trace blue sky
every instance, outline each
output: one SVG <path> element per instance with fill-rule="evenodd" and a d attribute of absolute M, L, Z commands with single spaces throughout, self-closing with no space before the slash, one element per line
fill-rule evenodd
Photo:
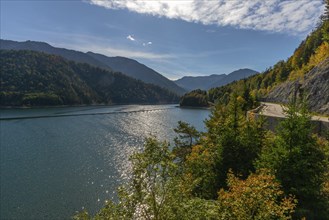
<path fill-rule="evenodd" d="M 123 56 L 135 59 L 171 79 L 176 79 L 186 75 L 205 75 L 229 73 L 240 68 L 249 68 L 262 71 L 273 65 L 278 61 L 289 57 L 304 38 L 315 26 L 323 10 L 322 0 L 225 0 L 210 0 L 206 1 L 196 0 L 119 0 L 109 0 L 33 1 L 1 0 L 1 39 L 23 41 L 28 40 L 43 41 L 57 47 L 63 47 L 85 52 L 90 51 L 101 53 L 110 56 Z"/>

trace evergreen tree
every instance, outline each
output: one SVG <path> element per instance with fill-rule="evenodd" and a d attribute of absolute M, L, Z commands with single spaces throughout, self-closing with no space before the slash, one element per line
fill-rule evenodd
<path fill-rule="evenodd" d="M 229 105 L 225 107 L 221 105 L 217 106 L 210 118 L 206 123 L 208 131 L 205 138 L 201 142 L 201 146 L 197 146 L 196 150 L 200 153 L 200 158 L 193 154 L 194 163 L 201 167 L 202 172 L 196 169 L 194 176 L 200 175 L 205 176 L 210 173 L 214 175 L 215 179 L 208 178 L 210 181 L 203 181 L 204 184 L 209 184 L 208 186 L 200 185 L 199 189 L 208 189 L 206 198 L 213 198 L 216 194 L 216 189 L 227 187 L 226 181 L 227 173 L 230 169 L 235 175 L 239 175 L 243 178 L 246 178 L 251 172 L 255 171 L 254 162 L 258 157 L 260 153 L 262 145 L 264 141 L 265 135 L 263 127 L 263 120 L 257 120 L 251 117 L 247 118 L 242 109 L 244 102 L 239 102 L 239 98 L 236 94 L 232 94 Z M 199 158 L 202 162 L 206 157 L 209 162 L 200 163 L 198 160 Z M 210 189 L 214 189 L 211 194 Z"/>
<path fill-rule="evenodd" d="M 199 132 L 192 126 L 187 123 L 182 121 L 178 121 L 178 125 L 174 130 L 178 135 L 179 136 L 174 139 L 175 145 L 175 146 L 173 150 L 176 156 L 180 161 L 184 161 L 187 155 L 191 152 L 192 146 L 193 145 L 197 142 L 200 136 L 200 132 Z"/>
<path fill-rule="evenodd" d="M 329 20 L 329 0 L 323 0 L 324 4 L 325 4 L 325 8 L 324 13 L 321 17 L 321 20 L 324 22 Z"/>
<path fill-rule="evenodd" d="M 310 114 L 307 112 L 305 104 L 299 104 L 295 102 L 289 105 L 285 111 L 286 117 L 277 129 L 277 135 L 268 140 L 268 144 L 264 149 L 259 161 L 257 163 L 257 168 L 268 168 L 272 170 L 281 183 L 285 193 L 295 195 L 297 200 L 299 201 L 296 216 L 301 217 L 307 217 L 307 219 L 328 219 L 328 203 L 321 194 L 321 190 L 325 179 L 325 173 L 328 168 L 328 158 L 323 150 L 317 141 L 316 137 L 312 135 L 312 127 L 310 119 Z"/>

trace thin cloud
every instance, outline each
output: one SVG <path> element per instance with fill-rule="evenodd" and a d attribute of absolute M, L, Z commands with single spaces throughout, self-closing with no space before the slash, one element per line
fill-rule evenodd
<path fill-rule="evenodd" d="M 131 41 L 136 41 L 136 40 L 132 35 L 128 35 L 126 38 Z"/>
<path fill-rule="evenodd" d="M 201 0 L 190 0 L 180 1 L 160 0 L 156 1 L 140 0 L 136 1 L 126 0 L 89 0 L 91 4 L 100 6 L 111 9 L 126 9 L 134 12 L 156 16 L 163 16 L 172 19 L 179 19 L 191 22 L 201 23 L 206 25 L 215 24 L 219 26 L 232 26 L 237 28 L 259 30 L 272 32 L 287 33 L 295 35 L 309 33 L 312 29 L 318 20 L 324 9 L 323 0 L 239 0 L 219 0 L 215 1 Z"/>
<path fill-rule="evenodd" d="M 89 50 L 109 56 L 119 56 L 133 58 L 147 59 L 154 60 L 161 60 L 166 61 L 164 60 L 175 58 L 175 56 L 170 54 L 163 54 L 148 52 L 139 51 L 122 48 L 116 48 L 112 47 L 100 46 L 95 45 L 93 46 L 87 46 L 89 47 L 84 50 Z"/>
<path fill-rule="evenodd" d="M 217 31 L 213 29 L 209 29 L 205 31 L 208 33 L 215 33 Z"/>
<path fill-rule="evenodd" d="M 146 43 L 141 44 L 144 46 L 152 45 L 153 43 L 150 41 Z"/>
<path fill-rule="evenodd" d="M 103 54 L 109 56 L 119 56 L 131 58 L 139 58 L 144 59 L 155 60 L 165 62 L 170 59 L 177 58 L 177 56 L 175 55 L 165 53 L 161 53 L 147 52 L 139 50 L 135 50 L 122 46 L 113 47 L 107 45 L 111 45 L 115 44 L 115 42 L 106 38 L 87 35 L 76 34 L 68 33 L 58 34 L 58 32 L 48 31 L 43 31 L 35 30 L 42 34 L 49 34 L 52 36 L 56 36 L 55 39 L 57 40 L 49 41 L 53 46 L 67 48 L 79 51 L 87 52 L 90 51 Z M 25 38 L 21 40 L 26 40 Z"/>

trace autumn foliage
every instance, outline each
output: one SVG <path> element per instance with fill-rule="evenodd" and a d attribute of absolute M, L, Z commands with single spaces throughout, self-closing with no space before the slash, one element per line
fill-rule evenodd
<path fill-rule="evenodd" d="M 229 172 L 227 181 L 229 189 L 227 190 L 221 189 L 218 193 L 218 199 L 220 206 L 221 213 L 220 214 L 220 219 L 241 219 L 245 220 L 264 219 L 291 219 L 297 202 L 293 196 L 284 197 L 284 192 L 281 190 L 279 182 L 276 180 L 275 176 L 270 174 L 268 170 L 259 170 L 258 172 L 250 175 L 246 180 L 242 180 L 234 175 L 232 172 Z"/>

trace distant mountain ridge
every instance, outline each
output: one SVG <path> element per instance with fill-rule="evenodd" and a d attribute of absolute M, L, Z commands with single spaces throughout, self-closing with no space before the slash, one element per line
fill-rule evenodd
<path fill-rule="evenodd" d="M 101 62 L 111 67 L 115 71 L 121 72 L 129 76 L 143 81 L 147 83 L 151 83 L 168 89 L 177 93 L 178 94 L 182 94 L 186 92 L 184 89 L 178 86 L 170 80 L 165 77 L 154 70 L 150 68 L 143 64 L 142 64 L 135 60 L 124 57 L 108 57 L 104 55 L 91 52 L 87 52 L 88 55 Z"/>
<path fill-rule="evenodd" d="M 20 42 L 9 40 L 4 40 L 0 39 L 0 49 L 3 50 L 29 50 L 47 53 L 49 54 L 58 55 L 67 59 L 70 60 L 81 63 L 85 63 L 108 70 L 112 70 L 110 67 L 82 52 L 67 49 L 63 48 L 57 48 L 52 46 L 47 43 L 43 42 L 30 41 Z"/>
<path fill-rule="evenodd" d="M 257 71 L 245 68 L 244 69 L 240 69 L 232 72 L 226 75 L 226 74 L 217 75 L 215 74 L 208 76 L 195 76 L 197 77 L 189 76 L 185 76 L 182 78 L 174 81 L 176 84 L 185 89 L 189 91 L 195 90 L 198 89 L 204 90 L 208 90 L 212 88 L 219 87 L 230 83 L 234 81 L 249 77 L 258 73 Z"/>
<path fill-rule="evenodd" d="M 41 106 L 106 104 L 148 104 L 171 103 L 177 103 L 179 98 L 176 94 L 168 91 L 168 90 L 152 84 L 148 84 L 120 73 L 113 72 L 84 63 L 77 63 L 66 59 L 57 55 L 52 55 L 41 52 L 26 50 L 0 50 L 1 59 L 0 60 L 1 71 L 0 80 L 1 84 L 0 99 L 0 106 Z"/>
<path fill-rule="evenodd" d="M 213 83 L 211 86 L 211 88 L 219 87 L 241 79 L 247 78 L 250 76 L 257 74 L 258 72 L 254 70 L 246 68 L 242 69 L 240 69 L 232 72 L 230 73 L 224 78 L 223 79 Z"/>
<path fill-rule="evenodd" d="M 206 76 L 185 76 L 180 79 L 174 81 L 177 85 L 189 91 L 196 90 L 194 89 L 208 90 L 214 82 L 215 82 L 222 79 L 227 76 L 224 74 L 219 75 L 215 74 L 212 74 L 214 75 Z"/>
<path fill-rule="evenodd" d="M 47 53 L 49 54 L 58 55 L 70 60 L 81 63 L 84 63 L 111 71 L 112 70 L 123 73 L 124 74 L 147 83 L 151 83 L 167 89 L 181 95 L 186 92 L 184 89 L 178 86 L 173 82 L 154 70 L 140 63 L 135 60 L 123 57 L 107 57 L 107 56 L 90 52 L 86 53 L 81 52 L 73 50 L 62 48 L 57 48 L 50 45 L 44 42 L 29 41 L 21 42 L 14 41 L 10 40 L 4 40 L 0 39 L 0 49 L 5 50 L 29 50 Z"/>

